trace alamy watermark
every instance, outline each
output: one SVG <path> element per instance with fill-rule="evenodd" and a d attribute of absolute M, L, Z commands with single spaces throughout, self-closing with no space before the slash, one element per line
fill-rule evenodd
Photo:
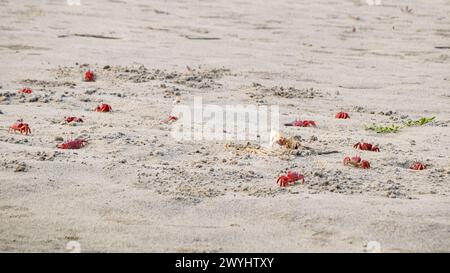
<path fill-rule="evenodd" d="M 81 0 L 67 0 L 67 4 L 71 6 L 80 6 L 81 4 Z"/>
<path fill-rule="evenodd" d="M 66 245 L 66 250 L 70 253 L 81 253 L 81 244 L 77 241 L 71 240 L 73 241 L 69 241 Z"/>
<path fill-rule="evenodd" d="M 366 252 L 371 253 L 381 253 L 381 244 L 377 241 L 369 241 L 367 244 L 366 248 Z"/>
<path fill-rule="evenodd" d="M 366 0 L 366 3 L 371 6 L 377 5 L 381 5 L 381 0 Z"/>
<path fill-rule="evenodd" d="M 177 121 L 173 123 L 173 127 L 171 133 L 172 137 L 179 141 L 201 140 L 232 141 L 240 140 L 247 141 L 254 141 L 262 143 L 270 143 L 271 133 L 279 130 L 279 105 L 223 105 L 203 104 L 202 98 L 195 96 L 192 105 L 176 105 L 173 109 L 171 115 L 177 117 Z"/>

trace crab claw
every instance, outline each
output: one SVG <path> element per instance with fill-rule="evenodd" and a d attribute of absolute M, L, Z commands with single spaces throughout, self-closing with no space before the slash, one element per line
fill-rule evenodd
<path fill-rule="evenodd" d="M 349 156 L 345 156 L 347 157 L 344 157 L 343 163 L 344 165 L 348 165 L 351 161 L 351 160 Z"/>
<path fill-rule="evenodd" d="M 369 169 L 370 167 L 370 163 L 368 161 L 364 160 L 362 160 L 360 165 L 362 169 Z"/>

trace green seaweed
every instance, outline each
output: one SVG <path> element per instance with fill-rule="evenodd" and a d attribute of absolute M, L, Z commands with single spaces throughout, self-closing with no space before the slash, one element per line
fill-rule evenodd
<path fill-rule="evenodd" d="M 431 122 L 436 118 L 434 117 L 429 118 L 423 117 L 422 118 L 415 120 L 411 120 L 411 119 L 403 123 L 403 125 L 404 126 L 395 124 L 381 125 L 373 124 L 369 126 L 365 126 L 365 129 L 368 130 L 373 131 L 377 133 L 395 133 L 399 132 L 402 128 L 416 126 L 421 126 Z"/>
<path fill-rule="evenodd" d="M 370 126 L 366 126 L 365 129 L 368 130 L 373 131 L 377 133 L 397 133 L 401 128 L 401 126 L 395 124 L 385 125 L 378 125 L 374 124 Z"/>
<path fill-rule="evenodd" d="M 429 118 L 423 117 L 417 120 L 411 120 L 411 119 L 405 122 L 404 125 L 406 127 L 417 126 L 421 126 L 431 122 L 436 118 L 434 117 Z"/>

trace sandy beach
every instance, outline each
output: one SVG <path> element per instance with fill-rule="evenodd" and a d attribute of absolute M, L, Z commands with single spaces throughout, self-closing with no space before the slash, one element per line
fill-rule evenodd
<path fill-rule="evenodd" d="M 281 1 L 195 1 L 187 0 L 167 1 L 121 0 L 77 1 L 56 0 L 36 1 L 0 0 L 0 252 L 69 252 L 74 243 L 80 252 L 361 252 L 373 251 L 367 245 L 375 242 L 380 252 L 450 252 L 450 0 L 421 1 L 381 1 L 380 6 L 357 0 Z M 167 121 L 176 105 L 193 105 L 195 97 L 209 105 L 277 105 L 279 109 L 279 134 L 298 137 L 300 148 L 260 147 L 257 142 L 200 139 L 178 140 L 171 133 L 174 126 L 183 120 Z M 277 178 L 291 170 L 301 173 L 305 181 L 282 187 L 277 184 Z M 370 161 L 370 170 L 342 164 L 344 157 L 356 155 Z M 88 140 L 87 146 L 74 150 L 57 149 L 56 145 L 75 138 Z M 31 135 L 26 135 L 8 130 L 19 118 L 30 125 Z M 352 147 L 356 142 L 370 142 L 380 147 L 380 152 L 362 151 Z M 297 119 L 316 121 L 317 127 L 283 126 Z M 380 133 L 366 128 L 374 125 L 399 127 L 392 132 Z M 95 74 L 95 82 L 83 81 L 83 73 L 90 68 Z M 113 111 L 106 113 L 95 112 L 101 102 L 111 105 Z M 74 127 L 63 120 L 70 115 L 84 120 Z M 409 166 L 418 160 L 427 167 L 423 170 L 411 170 Z M 342 111 L 349 113 L 350 119 L 336 119 L 335 114 Z M 25 87 L 33 89 L 31 94 L 21 94 L 16 91 Z M 422 118 L 429 118 L 430 122 L 416 124 Z"/>

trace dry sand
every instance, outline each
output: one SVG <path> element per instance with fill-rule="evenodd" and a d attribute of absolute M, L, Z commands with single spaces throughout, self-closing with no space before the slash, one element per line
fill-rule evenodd
<path fill-rule="evenodd" d="M 378 241 L 385 252 L 450 251 L 450 109 L 450 4 L 449 0 L 421 1 L 383 1 L 381 6 L 370 6 L 364 1 L 213 1 L 81 1 L 81 6 L 69 6 L 64 0 L 32 1 L 0 1 L 0 251 L 65 252 L 68 241 L 78 241 L 83 252 L 141 251 L 236 252 L 364 251 L 368 241 Z M 318 128 L 281 127 L 284 134 L 301 136 L 303 144 L 313 149 L 294 156 L 267 156 L 224 149 L 224 141 L 175 141 L 170 135 L 171 124 L 160 123 L 170 115 L 176 95 L 185 104 L 189 104 L 194 96 L 201 96 L 207 104 L 276 104 L 280 106 L 280 124 L 299 118 L 316 120 Z M 357 153 L 351 145 L 362 140 L 380 144 L 381 153 L 358 152 L 373 165 L 369 171 L 342 165 L 343 156 Z M 405 128 L 397 133 L 379 134 L 363 129 L 365 124 L 401 123 L 407 120 L 435 116 L 435 121 L 424 126 Z M 90 143 L 81 150 L 64 151 L 55 149 L 56 138 L 69 135 L 87 138 Z M 278 175 L 289 169 L 305 174 L 305 183 L 281 189 L 275 182 Z M 20 117 L 31 125 L 32 136 L 7 133 L 7 128 Z M 74 127 L 61 124 L 63 116 L 82 116 L 86 123 Z M 98 76 L 96 82 L 81 82 L 81 72 L 89 66 Z M 112 104 L 113 113 L 97 113 L 93 111 L 100 101 Z M 415 159 L 427 163 L 428 169 L 412 172 L 407 166 Z M 351 120 L 337 120 L 333 115 L 340 111 L 350 112 Z M 17 95 L 15 90 L 26 86 L 34 89 L 31 95 Z M 338 153 L 318 155 L 319 151 L 334 151 Z M 186 64 L 196 70 L 187 74 Z M 412 12 L 404 11 L 407 4 Z"/>

